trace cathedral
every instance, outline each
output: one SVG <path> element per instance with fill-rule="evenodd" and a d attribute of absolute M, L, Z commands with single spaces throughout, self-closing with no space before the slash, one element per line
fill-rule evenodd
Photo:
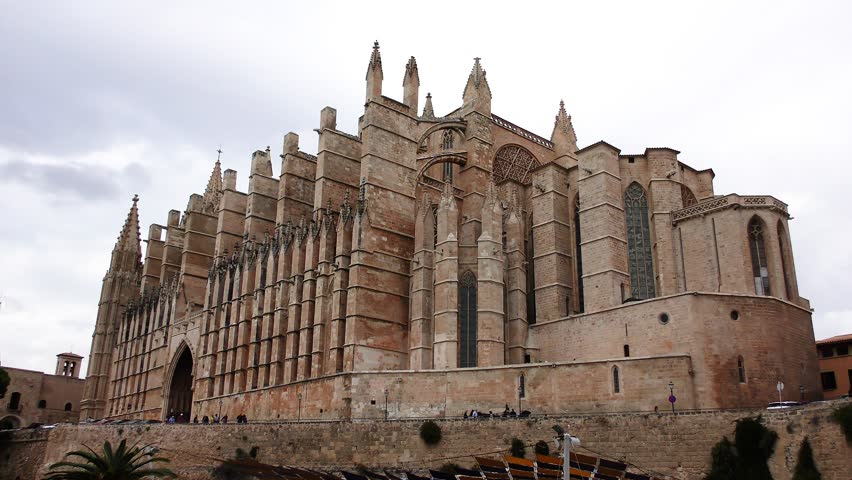
<path fill-rule="evenodd" d="M 302 151 L 297 134 L 286 133 L 278 160 L 269 148 L 252 153 L 247 192 L 236 190 L 237 172 L 215 163 L 203 194 L 191 194 L 185 211 L 170 210 L 165 225 L 150 225 L 143 252 L 138 217 L 138 197 L 134 197 L 103 281 L 81 408 L 81 418 L 163 418 L 244 414 L 258 420 L 455 417 L 470 409 L 502 411 L 506 404 L 537 413 L 711 409 L 762 406 L 778 399 L 777 382 L 784 381 L 783 399 L 821 399 L 810 304 L 799 294 L 785 202 L 768 195 L 716 194 L 713 170 L 697 170 L 682 162 L 676 149 L 661 147 L 628 154 L 601 140 L 579 149 L 571 117 L 561 102 L 548 140 L 491 111 L 492 94 L 480 59 L 475 59 L 457 109 L 438 117 L 428 93 L 421 109 L 417 63 L 412 56 L 405 66 L 401 102 L 383 94 L 383 62 L 376 42 L 367 66 L 365 107 L 355 134 L 338 130 L 334 107 L 320 111 L 316 156 Z"/>

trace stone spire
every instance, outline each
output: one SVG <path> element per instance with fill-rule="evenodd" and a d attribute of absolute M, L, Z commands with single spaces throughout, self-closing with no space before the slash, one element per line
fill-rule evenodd
<path fill-rule="evenodd" d="M 483 114 L 490 116 L 491 101 L 492 95 L 486 77 L 486 72 L 482 68 L 479 57 L 475 57 L 474 64 L 466 84 L 463 95 L 464 105 L 473 107 L 473 109 Z"/>
<path fill-rule="evenodd" d="M 557 115 L 555 118 L 555 123 L 551 139 L 554 144 L 557 155 L 574 154 L 577 150 L 577 138 L 572 123 L 571 116 L 565 111 L 564 101 L 560 101 L 560 107 Z"/>
<path fill-rule="evenodd" d="M 138 214 L 138 195 L 134 195 L 131 207 L 113 250 L 110 267 L 110 271 L 136 272 L 141 269 L 141 239 Z"/>
<path fill-rule="evenodd" d="M 382 96 L 382 85 L 383 75 L 381 58 L 378 41 L 375 40 L 366 75 L 367 87 L 367 101 L 377 99 Z"/>
<path fill-rule="evenodd" d="M 219 204 L 223 193 L 223 182 L 220 159 L 218 157 L 215 163 L 202 198 L 202 211 L 205 213 L 212 214 L 218 211 Z M 221 154 L 221 150 L 217 151 Z"/>
<path fill-rule="evenodd" d="M 435 116 L 432 102 L 432 98 L 431 93 L 427 93 L 426 99 L 425 103 L 422 116 L 428 118 L 434 118 Z"/>
<path fill-rule="evenodd" d="M 122 229 L 118 237 L 114 250 L 120 251 L 140 253 L 140 247 L 141 239 L 138 215 L 138 195 L 134 195 L 132 201 L 132 205 L 126 219 Z"/>
<path fill-rule="evenodd" d="M 419 75 L 416 60 L 412 55 L 406 65 L 403 83 L 404 90 L 403 103 L 411 109 L 412 114 L 416 114 L 418 107 L 419 86 L 420 84 Z"/>

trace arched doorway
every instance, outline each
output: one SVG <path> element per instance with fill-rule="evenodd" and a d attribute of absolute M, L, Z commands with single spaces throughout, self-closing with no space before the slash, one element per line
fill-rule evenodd
<path fill-rule="evenodd" d="M 10 415 L 0 419 L 0 430 L 13 429 L 17 429 L 22 427 L 22 422 L 20 418 L 14 415 Z"/>
<path fill-rule="evenodd" d="M 166 413 L 166 420 L 173 414 L 177 422 L 190 422 L 191 416 L 193 378 L 192 372 L 193 368 L 193 361 L 189 347 L 184 346 L 180 354 L 177 358 L 173 371 L 168 393 L 168 399 Z"/>

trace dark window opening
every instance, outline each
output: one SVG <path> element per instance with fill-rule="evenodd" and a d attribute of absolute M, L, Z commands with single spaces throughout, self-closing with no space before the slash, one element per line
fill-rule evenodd
<path fill-rule="evenodd" d="M 525 377 L 522 373 L 519 377 L 519 398 L 525 398 Z"/>
<path fill-rule="evenodd" d="M 835 375 L 833 371 L 831 372 L 821 372 L 821 378 L 823 390 L 833 390 L 837 389 L 837 385 Z"/>
<path fill-rule="evenodd" d="M 584 299 L 583 270 L 582 259 L 581 236 L 580 209 L 579 196 L 578 194 L 575 198 L 574 231 L 575 229 L 575 250 L 576 278 L 578 297 L 577 306 L 577 310 L 580 314 L 584 312 Z"/>
<path fill-rule="evenodd" d="M 848 345 L 844 344 L 836 346 L 836 355 L 840 356 L 843 355 L 848 355 Z"/>
<path fill-rule="evenodd" d="M 630 346 L 625 344 L 623 347 L 624 355 L 624 357 L 630 357 Z"/>
<path fill-rule="evenodd" d="M 832 346 L 824 346 L 819 348 L 820 356 L 823 357 L 830 357 L 834 356 L 834 351 Z"/>
<path fill-rule="evenodd" d="M 8 408 L 11 410 L 17 410 L 20 408 L 21 394 L 22 393 L 17 392 L 13 392 L 11 395 L 9 405 L 8 403 Z"/>
<path fill-rule="evenodd" d="M 37 407 L 40 409 L 42 409 L 46 408 L 46 400 L 40 400 L 38 403 Z"/>
<path fill-rule="evenodd" d="M 732 310 L 730 313 L 730 318 L 733 320 L 738 320 L 739 318 L 739 312 L 736 310 Z"/>
<path fill-rule="evenodd" d="M 659 315 L 659 319 L 660 323 L 664 324 L 664 325 L 669 323 L 670 319 L 668 314 L 666 313 L 662 313 Z"/>
<path fill-rule="evenodd" d="M 620 380 L 619 369 L 616 365 L 612 370 L 613 388 L 613 393 L 620 393 Z"/>
<path fill-rule="evenodd" d="M 65 404 L 64 409 L 66 411 L 72 411 L 72 402 L 71 404 L 70 402 Z"/>
<path fill-rule="evenodd" d="M 531 363 L 531 355 L 528 353 L 527 352 L 524 356 L 524 363 Z"/>
<path fill-rule="evenodd" d="M 628 157 L 628 162 L 632 164 L 633 163 L 635 163 L 635 158 L 633 157 Z"/>
<path fill-rule="evenodd" d="M 527 318 L 530 325 L 535 324 L 537 320 L 537 316 L 535 296 L 535 261 L 534 236 L 532 226 L 532 215 L 529 215 L 527 224 L 530 226 L 527 236 L 526 247 L 526 258 L 527 262 L 526 277 L 526 283 L 527 293 L 526 297 L 527 305 Z"/>
<path fill-rule="evenodd" d="M 462 275 L 460 283 L 459 301 L 460 303 L 459 311 L 460 317 L 460 332 L 459 339 L 460 345 L 459 352 L 460 356 L 459 363 L 459 367 L 463 368 L 468 367 L 475 367 L 477 363 L 477 282 L 476 278 L 472 272 L 468 271 Z"/>
<path fill-rule="evenodd" d="M 742 356 L 738 356 L 737 361 L 739 383 L 746 383 L 746 375 L 744 363 L 744 360 Z"/>

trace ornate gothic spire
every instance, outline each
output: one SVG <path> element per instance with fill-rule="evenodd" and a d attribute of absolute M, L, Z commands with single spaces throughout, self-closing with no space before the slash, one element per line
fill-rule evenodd
<path fill-rule="evenodd" d="M 428 118 L 434 118 L 435 116 L 432 102 L 432 98 L 431 93 L 427 92 L 426 100 L 425 103 L 422 116 Z"/>
<path fill-rule="evenodd" d="M 202 211 L 206 213 L 215 213 L 218 209 L 223 190 L 223 182 L 220 159 L 217 157 L 202 199 Z M 216 151 L 221 155 L 221 150 Z"/>
<path fill-rule="evenodd" d="M 419 86 L 420 82 L 417 64 L 414 56 L 411 56 L 406 65 L 405 69 L 405 73 L 403 81 L 403 86 L 413 82 L 414 85 Z"/>
<path fill-rule="evenodd" d="M 577 151 L 577 138 L 572 123 L 571 116 L 565 111 L 564 101 L 560 101 L 560 107 L 556 118 L 551 140 L 555 144 L 557 155 L 572 154 Z"/>
<path fill-rule="evenodd" d="M 368 66 L 367 77 L 368 79 L 371 72 L 375 72 L 377 69 L 380 74 L 382 73 L 382 64 L 380 52 L 379 48 L 379 42 L 376 40 L 374 43 L 372 52 Z"/>
<path fill-rule="evenodd" d="M 486 77 L 486 72 L 482 68 L 479 57 L 476 56 L 474 64 L 466 84 L 463 95 L 464 105 L 472 105 L 474 109 L 482 113 L 490 116 L 491 99 L 492 95 Z"/>
<path fill-rule="evenodd" d="M 133 252 L 140 253 L 140 247 L 141 239 L 138 215 L 138 195 L 134 195 L 132 201 L 132 205 L 126 219 L 122 229 L 118 237 L 114 250 L 118 251 Z"/>
<path fill-rule="evenodd" d="M 403 103 L 409 107 L 412 114 L 416 115 L 418 107 L 420 80 L 416 60 L 412 55 L 406 65 L 403 81 L 404 93 Z"/>

